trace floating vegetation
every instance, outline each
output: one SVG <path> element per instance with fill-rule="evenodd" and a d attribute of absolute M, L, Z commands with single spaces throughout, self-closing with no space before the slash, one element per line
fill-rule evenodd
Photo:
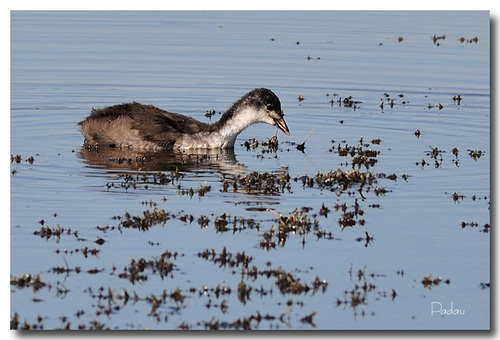
<path fill-rule="evenodd" d="M 253 139 L 246 140 L 242 145 L 246 147 L 247 151 L 249 151 L 251 149 L 256 149 L 259 145 L 259 141 L 255 138 L 251 138 Z"/>
<path fill-rule="evenodd" d="M 147 269 L 153 275 L 159 275 L 161 279 L 168 277 L 173 277 L 172 273 L 174 269 L 175 265 L 171 262 L 171 258 L 175 259 L 179 255 L 175 252 L 166 251 L 157 258 L 155 258 L 148 260 L 141 258 L 137 260 L 132 259 L 130 265 L 123 270 L 123 272 L 118 274 L 118 278 L 127 279 L 133 284 L 139 282 L 148 280 Z"/>
<path fill-rule="evenodd" d="M 482 229 L 480 229 L 480 232 L 487 233 L 489 233 L 490 229 L 490 225 L 491 224 L 487 223 L 481 226 L 476 222 L 461 222 L 461 225 L 462 229 L 469 227 L 473 228 L 482 227 Z"/>
<path fill-rule="evenodd" d="M 445 192 L 445 194 L 451 196 L 451 197 L 455 203 L 456 202 L 463 201 L 467 196 L 464 195 L 459 192 L 452 192 L 454 193 Z M 472 201 L 476 201 L 489 200 L 489 196 L 483 196 L 474 195 L 470 196 L 470 198 Z"/>
<path fill-rule="evenodd" d="M 360 169 L 363 165 L 367 169 L 374 166 L 377 162 L 376 158 L 381 152 L 371 149 L 367 149 L 371 145 L 368 143 L 364 143 L 363 137 L 361 138 L 358 145 L 350 145 L 344 142 L 344 144 L 338 143 L 337 147 L 333 146 L 327 151 L 338 154 L 338 156 L 343 157 L 351 156 L 351 163 L 346 165 L 350 165 L 354 168 Z M 381 143 L 381 139 L 377 138 L 371 141 L 373 145 L 378 145 Z M 332 141 L 332 144 L 335 144 L 335 141 Z"/>
<path fill-rule="evenodd" d="M 456 202 L 460 200 L 463 200 L 465 197 L 465 195 L 459 193 L 459 192 L 455 192 L 452 194 L 452 198 L 454 202 Z"/>
<path fill-rule="evenodd" d="M 355 100 L 354 100 L 352 96 L 348 96 L 342 100 L 342 98 L 339 98 L 339 107 L 341 102 L 344 108 L 353 108 L 355 112 L 357 105 L 361 103 L 361 101 Z"/>
<path fill-rule="evenodd" d="M 488 289 L 490 288 L 490 284 L 489 282 L 485 283 L 482 282 L 479 284 L 482 289 Z"/>
<path fill-rule="evenodd" d="M 187 195 L 191 197 L 193 197 L 197 192 L 198 197 L 202 197 L 206 195 L 205 194 L 211 190 L 211 186 L 205 183 L 204 185 L 200 184 L 199 188 L 196 189 L 196 190 L 192 188 L 188 189 L 179 189 L 179 194 L 183 195 Z"/>
<path fill-rule="evenodd" d="M 15 155 L 15 156 L 11 154 L 10 159 L 11 157 L 11 163 L 21 164 L 22 159 L 21 155 Z M 32 164 L 34 163 L 34 158 L 35 157 L 31 156 L 25 160 L 27 163 Z M 12 169 L 11 172 L 12 175 L 16 175 L 17 174 L 17 170 L 16 169 Z"/>
<path fill-rule="evenodd" d="M 212 110 L 207 110 L 205 114 L 205 117 L 209 118 L 210 121 L 211 119 L 211 117 L 217 113 L 215 109 L 210 109 Z M 219 110 L 218 114 L 220 115 L 222 114 Z"/>
<path fill-rule="evenodd" d="M 431 152 L 426 153 L 428 157 L 429 155 L 434 161 L 435 168 L 440 168 L 442 164 L 443 160 L 442 154 L 445 152 L 441 150 L 437 147 L 431 147 Z"/>
<path fill-rule="evenodd" d="M 434 287 L 439 285 L 442 282 L 448 285 L 452 282 L 448 279 L 444 280 L 440 277 L 432 277 L 432 275 L 430 273 L 428 276 L 424 277 L 424 278 L 421 282 L 424 287 L 429 289 L 430 290 Z"/>
<path fill-rule="evenodd" d="M 461 103 L 462 98 L 460 94 L 455 95 L 457 96 L 453 96 L 453 98 L 452 98 L 454 102 L 458 105 L 462 104 Z"/>
<path fill-rule="evenodd" d="M 479 40 L 477 36 L 473 37 L 474 38 L 467 39 L 462 36 L 457 40 L 462 44 L 464 43 L 464 42 L 468 44 L 473 44 L 471 43 L 477 44 Z M 440 46 L 440 41 L 444 41 L 446 38 L 446 36 L 444 35 L 440 36 L 434 35 L 431 39 L 436 46 Z"/>
<path fill-rule="evenodd" d="M 185 178 L 190 172 L 146 170 L 149 158 L 140 155 L 135 158 L 113 158 L 115 162 L 139 165 L 136 171 L 111 172 L 107 190 L 161 189 L 151 193 L 173 189 L 174 195 L 162 193 L 163 201 L 157 204 L 153 198 L 141 198 L 141 205 L 147 207 L 138 212 L 128 212 L 113 218 L 118 221 L 116 226 L 97 226 L 93 233 L 128 232 L 135 228 L 145 234 L 157 225 L 170 228 L 152 230 L 154 239 L 140 239 L 148 250 L 175 245 L 174 237 L 178 226 L 222 234 L 218 239 L 225 240 L 233 234 L 247 231 L 244 236 L 255 235 L 248 248 L 230 250 L 231 243 L 194 251 L 196 266 L 201 262 L 211 270 L 220 270 L 221 275 L 229 275 L 211 285 L 189 275 L 194 273 L 184 269 L 176 259 L 183 254 L 163 249 L 158 257 L 138 256 L 107 268 L 94 265 L 115 238 L 88 237 L 90 245 L 75 247 L 62 245 L 52 253 L 63 257 L 65 264 L 47 267 L 46 272 L 56 278 L 57 297 L 69 294 L 61 277 L 80 276 L 110 277 L 123 283 L 118 290 L 116 285 L 89 287 L 85 290 L 91 301 L 91 309 L 83 307 L 72 313 L 77 317 L 61 316 L 61 329 L 108 329 L 114 327 L 106 324 L 110 317 L 119 316 L 122 309 L 140 311 L 140 305 L 146 305 L 146 314 L 160 327 L 184 329 L 199 328 L 211 329 L 314 328 L 323 310 L 315 311 L 304 307 L 307 295 L 326 294 L 330 282 L 315 273 L 309 277 L 313 267 L 293 269 L 283 267 L 261 259 L 285 247 L 310 247 L 330 241 L 343 241 L 337 234 L 347 235 L 356 252 L 375 247 L 381 234 L 370 222 L 371 209 L 380 209 L 385 196 L 411 176 L 393 171 L 384 173 L 374 170 L 382 159 L 381 154 L 391 150 L 391 145 L 383 146 L 383 138 L 359 138 L 353 142 L 331 140 L 323 152 L 335 166 L 329 171 L 318 170 L 291 178 L 288 168 L 273 172 L 254 171 L 237 175 L 221 170 L 220 180 L 186 185 Z M 394 289 L 380 289 L 378 279 L 383 276 L 362 268 L 354 272 L 351 265 L 349 285 L 332 298 L 328 307 L 343 307 L 358 316 L 375 315 L 368 308 L 372 302 L 385 298 L 395 300 L 398 295 Z M 251 216 L 234 216 L 229 211 L 213 213 L 205 210 L 199 212 L 188 206 L 180 211 L 169 210 L 172 196 L 205 197 L 210 201 L 218 192 L 243 194 L 248 200 L 235 200 L 234 205 L 249 205 L 243 209 Z M 290 145 L 288 151 L 304 151 L 313 133 L 314 127 L 302 143 L 286 141 L 280 144 L 277 134 L 265 140 L 249 139 L 241 143 L 248 151 L 257 152 L 257 157 L 278 157 L 281 145 Z M 86 241 L 77 231 L 57 225 L 52 227 L 42 220 L 33 235 L 44 240 L 67 241 Z M 436 168 L 442 167 L 447 156 L 458 166 L 463 150 L 429 146 L 421 163 L 422 167 L 434 164 Z M 293 193 L 298 188 L 326 198 L 314 207 L 306 202 L 286 209 L 275 196 Z M 52 284 L 41 280 L 38 274 L 11 278 L 12 289 L 51 289 Z M 253 308 L 258 301 L 274 296 L 287 297 L 276 303 L 282 310 L 270 312 L 256 309 L 233 317 L 236 305 Z M 380 109 L 406 108 L 409 96 L 402 93 L 389 95 L 386 91 L 380 99 Z M 17 312 L 11 318 L 11 329 L 44 329 L 44 317 L 40 317 L 31 323 L 23 322 Z M 341 97 L 334 92 L 331 105 L 356 110 L 362 102 L 350 96 Z M 490 233 L 490 224 L 454 221 L 460 227 Z M 422 280 L 413 279 L 429 289 L 450 281 L 429 275 Z M 487 200 L 488 196 L 464 195 L 458 191 L 447 194 L 456 203 L 466 199 Z M 183 310 L 189 308 L 188 300 L 207 311 L 195 320 Z M 88 266 L 65 261 L 68 256 L 75 260 L 76 255 L 91 259 Z M 451 100 L 431 102 L 426 108 L 449 108 Z M 485 151 L 469 148 L 468 155 L 476 161 L 485 156 Z M 196 166 L 204 165 L 208 156 L 196 155 Z M 143 317 L 145 325 L 125 324 L 125 328 L 152 327 Z M 11 156 L 11 163 L 24 163 L 21 155 Z M 143 288 L 150 281 L 161 281 L 160 286 Z M 187 275 L 181 284 L 171 279 L 180 275 Z M 222 194 L 232 205 L 234 195 Z M 452 100 L 459 105 L 462 98 L 458 94 Z M 210 118 L 217 113 L 209 109 L 205 115 Z M 416 139 L 422 135 L 417 128 L 414 133 Z M 252 241 L 254 251 L 260 252 L 257 257 L 252 254 Z M 82 315 L 86 315 L 86 321 L 78 321 Z M 403 269 L 396 274 L 403 277 Z M 165 237 L 157 238 L 158 231 Z"/>
<path fill-rule="evenodd" d="M 260 154 L 257 156 L 261 158 L 265 157 L 263 155 L 267 153 L 275 153 L 278 151 L 279 141 L 277 135 L 274 135 L 266 141 L 259 142 L 256 138 L 249 139 L 242 143 L 242 145 L 246 147 L 247 151 L 254 150 L 256 150 L 260 145 L 261 147 Z"/>
<path fill-rule="evenodd" d="M 82 271 L 81 267 L 76 267 L 73 269 L 72 269 L 67 266 L 66 267 L 60 266 L 56 266 L 58 267 L 52 267 L 52 269 L 48 271 L 55 274 L 63 274 L 67 275 L 72 272 L 74 272 L 78 274 Z M 90 271 L 89 272 L 90 274 Z"/>
<path fill-rule="evenodd" d="M 248 266 L 253 258 L 243 253 L 239 253 L 233 254 L 227 251 L 226 247 L 223 247 L 222 251 L 217 254 L 214 249 L 206 249 L 202 252 L 198 253 L 198 257 L 217 264 L 221 267 L 237 268 L 241 266 L 241 270 L 242 276 L 255 281 L 258 276 L 275 279 L 275 285 L 283 295 L 290 294 L 297 295 L 310 293 L 315 294 L 320 291 L 324 293 L 328 285 L 327 281 L 317 277 L 309 284 L 301 283 L 299 278 L 292 272 L 287 272 L 280 267 L 276 269 L 268 269 L 260 270 L 255 266 Z M 246 297 L 242 300 L 247 300 L 250 294 L 253 290 L 245 282 L 241 281 L 238 285 L 237 291 Z M 260 290 L 259 294 L 268 294 Z M 272 292 L 270 289 L 268 293 Z"/>
<path fill-rule="evenodd" d="M 250 330 L 258 327 L 261 321 L 273 321 L 277 319 L 276 317 L 268 314 L 262 315 L 258 312 L 255 314 L 253 314 L 248 317 L 238 318 L 232 322 L 222 321 L 217 320 L 214 318 L 207 322 L 203 322 L 203 327 L 208 330 L 212 330 L 231 329 L 237 330 L 241 329 L 246 330 Z"/>
<path fill-rule="evenodd" d="M 314 58 L 310 57 L 310 55 L 309 54 L 306 59 L 309 61 Z M 320 57 L 317 57 L 313 59 L 320 60 Z"/>
<path fill-rule="evenodd" d="M 184 175 L 177 171 L 173 171 L 169 173 L 163 172 L 144 172 L 138 171 L 134 173 L 129 172 L 121 173 L 117 174 L 118 179 L 122 181 L 118 185 L 119 188 L 129 189 L 130 188 L 136 189 L 141 188 L 148 189 L 150 185 L 166 185 L 170 184 L 175 185 L 180 189 L 180 181 Z M 107 189 L 116 188 L 116 184 L 112 182 L 108 182 L 106 185 Z"/>
<path fill-rule="evenodd" d="M 340 204 L 335 204 L 335 211 L 340 211 L 342 214 L 338 221 L 339 224 L 343 229 L 347 227 L 352 227 L 357 224 L 364 225 L 366 221 L 360 217 L 364 215 L 364 211 L 361 209 L 357 199 L 355 199 L 355 203 L 351 208 L 353 210 L 349 210 L 346 203 Z"/>
<path fill-rule="evenodd" d="M 249 139 L 240 144 L 245 147 L 247 151 L 253 150 L 258 151 L 256 157 L 262 159 L 263 159 L 270 154 L 269 158 L 277 158 L 277 153 L 279 149 L 280 144 L 277 135 L 273 135 L 272 137 L 267 139 L 267 141 L 260 141 L 255 138 Z"/>
<path fill-rule="evenodd" d="M 359 185 L 359 192 L 366 185 L 370 186 L 377 182 L 377 174 L 370 172 L 362 172 L 358 170 L 346 171 L 339 169 L 325 173 L 319 172 L 314 176 L 304 175 L 293 179 L 297 182 L 301 180 L 303 187 L 317 187 L 321 189 L 328 189 L 339 194 L 340 194 L 357 185 Z"/>
<path fill-rule="evenodd" d="M 304 141 L 303 143 L 299 144 L 296 146 L 297 150 L 304 152 L 305 147 L 305 143 L 309 140 L 312 135 L 314 131 L 314 128 L 313 128 L 310 133 Z"/>
<path fill-rule="evenodd" d="M 61 253 L 65 255 L 69 254 L 70 255 L 78 253 L 81 253 L 86 259 L 90 255 L 98 257 L 100 251 L 101 250 L 97 247 L 93 249 L 86 247 L 85 247 L 81 249 L 77 248 L 73 250 L 66 249 L 62 250 L 59 249 L 55 250 L 56 255 Z"/>
<path fill-rule="evenodd" d="M 441 168 L 443 165 L 443 160 L 444 160 L 443 156 L 447 151 L 442 150 L 438 147 L 430 147 L 430 151 L 427 151 L 425 154 L 433 160 L 435 168 Z M 468 149 L 468 154 L 472 159 L 476 161 L 483 155 L 484 155 L 484 151 L 478 150 L 472 150 Z M 459 150 L 456 146 L 451 151 L 455 158 L 451 160 L 455 166 L 460 167 Z M 432 163 L 422 158 L 421 162 L 416 162 L 415 165 L 423 167 L 428 166 Z M 417 137 L 421 134 L 419 133 Z"/>
<path fill-rule="evenodd" d="M 461 44 L 462 43 L 467 42 L 465 43 L 470 44 L 474 43 L 477 44 L 479 40 L 477 36 L 474 37 L 470 39 L 467 39 L 462 36 L 457 40 L 459 40 Z"/>
<path fill-rule="evenodd" d="M 386 275 L 373 273 L 368 274 L 365 267 L 359 269 L 354 274 L 352 264 L 349 271 L 350 281 L 355 283 L 352 289 L 346 290 L 344 292 L 344 297 L 336 299 L 336 306 L 338 307 L 343 306 L 352 309 L 355 317 L 359 315 L 364 318 L 367 314 L 364 308 L 368 304 L 369 298 L 375 295 L 375 299 L 385 298 L 390 297 L 393 302 L 397 295 L 396 291 L 392 288 L 390 292 L 378 289 L 373 280 L 378 277 L 383 277 Z M 370 315 L 374 316 L 375 312 L 371 312 Z"/>
<path fill-rule="evenodd" d="M 245 218 L 236 216 L 232 216 L 228 213 L 224 213 L 219 216 L 212 217 L 202 214 L 197 218 L 191 214 L 185 213 L 181 211 L 180 213 L 167 212 L 163 209 L 159 209 L 156 203 L 153 203 L 154 208 L 152 211 L 148 210 L 144 211 L 142 215 L 133 216 L 127 212 L 122 216 L 114 216 L 113 219 L 121 221 L 117 227 L 111 226 L 97 227 L 98 230 L 105 232 L 117 229 L 121 231 L 121 227 L 126 228 L 138 229 L 145 232 L 155 225 L 160 225 L 164 226 L 169 219 L 176 219 L 184 223 L 192 224 L 195 220 L 201 228 L 210 228 L 213 220 L 213 227 L 218 232 L 240 232 L 246 229 L 259 229 L 260 223 L 253 218 Z M 96 242 L 101 246 L 105 241 L 99 238 Z"/>
<path fill-rule="evenodd" d="M 348 96 L 344 98 L 340 97 L 336 100 L 332 99 L 329 102 L 332 107 L 333 107 L 336 103 L 338 107 L 351 108 L 353 108 L 355 112 L 358 106 L 362 102 L 358 100 L 354 100 L 352 96 Z M 336 97 L 340 96 L 337 93 L 333 93 L 332 96 Z M 331 94 L 327 94 L 328 97 Z"/>
<path fill-rule="evenodd" d="M 275 230 L 275 226 L 272 226 L 269 231 L 265 232 L 260 243 L 261 248 L 268 250 L 275 247 L 277 242 L 283 248 L 288 238 L 291 234 L 301 237 L 303 246 L 305 245 L 305 238 L 307 234 L 312 233 L 316 235 L 317 239 L 324 238 L 329 239 L 333 239 L 333 236 L 331 232 L 327 232 L 319 228 L 319 222 L 316 217 L 316 214 L 309 215 L 308 213 L 313 209 L 305 206 L 300 209 L 295 209 L 290 216 L 285 216 L 268 207 L 267 211 L 273 212 L 278 218 L 278 223 L 277 230 Z M 273 241 L 274 237 L 277 241 Z"/>
<path fill-rule="evenodd" d="M 10 285 L 16 287 L 20 289 L 27 288 L 32 288 L 34 292 L 36 292 L 48 285 L 47 284 L 41 280 L 41 278 L 39 274 L 35 275 L 31 274 L 26 274 L 20 277 L 12 277 L 11 275 L 10 281 Z"/>
<path fill-rule="evenodd" d="M 409 108 L 410 100 L 402 92 L 394 96 L 387 92 L 384 92 L 378 103 L 368 103 L 368 105 L 377 105 L 383 113 L 385 109 L 390 108 L 391 110 L 395 108 L 402 108 L 407 109 Z M 354 99 L 352 95 L 341 97 L 338 93 L 328 94 L 327 92 L 326 97 L 334 96 L 330 99 L 328 101 L 331 107 L 336 107 L 351 108 L 355 111 L 359 108 L 359 104 L 364 102 L 360 100 Z M 440 102 L 428 102 L 424 107 L 428 110 L 436 108 L 440 111 L 444 109 L 449 99 L 444 99 Z M 462 97 L 459 93 L 452 97 L 454 104 L 461 105 Z M 344 120 L 338 121 L 343 125 Z M 427 98 L 426 94 L 425 98 Z"/>
<path fill-rule="evenodd" d="M 119 227 L 138 229 L 144 232 L 151 228 L 152 226 L 160 224 L 163 226 L 170 218 L 170 213 L 165 211 L 164 209 L 159 209 L 155 207 L 152 211 L 147 210 L 143 212 L 143 216 L 131 216 L 127 211 L 122 217 L 116 216 L 113 218 L 120 220 Z"/>
<path fill-rule="evenodd" d="M 468 150 L 468 153 L 471 158 L 476 161 L 484 154 L 484 151 L 478 150 Z"/>
<path fill-rule="evenodd" d="M 432 37 L 431 38 L 433 42 L 436 46 L 440 46 L 440 42 L 439 41 L 447 39 L 445 35 L 439 36 L 435 35 Z"/>
<path fill-rule="evenodd" d="M 302 183 L 302 188 L 317 188 L 334 192 L 337 197 L 344 193 L 351 197 L 357 189 L 362 199 L 355 198 L 350 202 L 323 203 L 317 210 L 307 206 L 295 209 L 289 213 L 281 213 L 262 204 L 248 209 L 259 216 L 250 218 L 232 215 L 227 212 L 216 214 L 195 214 L 183 211 L 177 212 L 169 211 L 151 199 L 139 202 L 148 208 L 140 213 L 126 213 L 112 218 L 119 221 L 117 226 L 97 226 L 98 232 L 107 233 L 113 231 L 124 233 L 126 229 L 136 229 L 145 233 L 155 226 L 165 226 L 170 219 L 175 223 L 193 224 L 205 229 L 211 229 L 218 233 L 237 232 L 254 228 L 262 239 L 257 243 L 264 251 L 286 246 L 292 237 L 304 247 L 311 236 L 315 240 L 338 240 L 328 224 L 322 225 L 329 218 L 338 223 L 339 230 L 365 225 L 365 209 L 370 208 L 380 208 L 379 203 L 362 206 L 365 193 L 372 192 L 377 196 L 382 196 L 391 190 L 377 185 L 380 180 L 396 181 L 402 178 L 406 181 L 409 176 L 392 174 L 376 173 L 371 170 L 376 164 L 380 152 L 376 149 L 382 142 L 381 138 L 372 138 L 368 143 L 361 138 L 357 146 L 332 141 L 330 153 L 348 160 L 341 166 L 351 166 L 348 170 L 340 169 L 297 177 L 292 180 L 287 170 L 276 172 L 253 172 L 237 175 L 222 175 L 220 185 L 221 191 L 272 196 L 292 192 L 293 183 Z M 185 301 L 191 298 L 207 299 L 202 304 L 207 310 L 216 309 L 226 316 L 234 303 L 249 304 L 257 297 L 271 296 L 277 292 L 283 296 L 290 296 L 282 312 L 268 313 L 257 312 L 228 321 L 212 316 L 204 320 L 195 321 L 185 320 L 175 326 L 180 329 L 202 328 L 211 329 L 256 329 L 261 327 L 274 328 L 293 328 L 297 324 L 315 328 L 317 311 L 300 312 L 303 302 L 295 298 L 327 292 L 328 282 L 318 276 L 304 281 L 300 274 L 301 270 L 291 271 L 278 267 L 273 267 L 269 260 L 264 269 L 255 264 L 253 256 L 244 251 L 230 252 L 226 246 L 221 246 L 222 251 L 207 248 L 197 253 L 198 258 L 211 263 L 232 275 L 238 275 L 242 278 L 236 283 L 220 283 L 215 287 L 179 287 L 171 286 L 145 294 L 130 288 L 90 287 L 85 290 L 93 301 L 95 319 L 87 324 L 72 324 L 66 316 L 61 318 L 61 329 L 110 329 L 97 317 L 117 315 L 123 309 L 136 304 L 147 304 L 150 318 L 163 323 L 186 308 Z M 142 257 L 132 259 L 119 270 L 113 263 L 110 274 L 119 279 L 127 280 L 133 286 L 140 286 L 152 279 L 171 280 L 176 272 L 182 272 L 175 260 L 179 254 L 165 250 L 161 255 L 149 259 Z M 213 190 L 213 183 L 200 184 L 198 188 L 188 188 L 181 186 L 183 175 L 177 170 L 169 172 L 149 172 L 140 170 L 115 174 L 119 180 L 107 184 L 107 188 L 146 189 L 152 186 L 168 186 L 176 189 L 179 195 L 192 197 L 197 195 L 201 198 Z M 368 304 L 368 296 L 375 293 L 384 296 L 394 294 L 378 290 L 373 286 L 356 283 L 351 292 L 344 297 L 354 309 Z M 64 257 L 65 265 L 51 267 L 48 272 L 54 275 L 99 275 L 106 272 L 107 268 L 69 266 Z M 97 236 L 92 240 L 97 246 L 57 249 L 56 253 L 64 256 L 79 253 L 85 256 L 98 258 L 102 247 L 108 247 L 109 241 Z M 56 239 L 58 243 L 62 235 L 74 235 L 77 241 L 83 241 L 78 232 L 58 226 L 50 228 L 45 221 L 40 220 L 41 228 L 33 234 L 46 239 Z M 262 153 L 278 151 L 278 140 L 272 138 L 265 142 L 260 142 L 254 139 L 246 142 L 247 149 L 263 149 Z M 43 329 L 43 321 L 21 324 L 18 313 L 13 315 L 11 325 L 13 329 Z M 363 229 L 362 236 L 354 239 L 366 247 L 374 243 L 374 236 L 369 232 Z M 296 148 L 302 152 L 314 129 L 303 143 Z M 162 243 L 156 240 L 146 242 L 151 246 L 160 247 Z M 76 311 L 75 315 L 92 314 L 88 309 Z M 59 285 L 58 290 L 61 295 L 69 292 Z M 272 212 L 276 218 L 270 219 L 267 212 Z M 168 201 L 164 195 L 163 204 Z M 271 285 L 265 286 L 266 280 Z"/>
<path fill-rule="evenodd" d="M 331 230 L 321 228 L 318 216 L 323 216 L 327 219 L 331 210 L 323 203 L 317 213 L 310 207 L 303 207 L 300 209 L 296 209 L 289 215 L 284 215 L 272 209 L 268 208 L 266 210 L 274 213 L 278 218 L 278 225 L 273 225 L 263 233 L 260 243 L 260 248 L 266 250 L 274 249 L 277 246 L 284 247 L 287 241 L 292 235 L 301 239 L 302 248 L 306 246 L 306 238 L 309 234 L 314 235 L 316 239 L 336 240 Z M 350 207 L 345 203 L 334 205 L 333 210 L 339 213 L 338 223 L 342 230 L 347 227 L 352 227 L 357 224 L 362 226 L 366 223 L 363 217 L 364 212 L 356 198 L 354 204 Z M 366 231 L 364 239 L 368 245 L 374 239 Z M 379 205 L 371 205 L 370 208 L 379 208 Z M 361 239 L 355 239 L 359 242 Z"/>
<path fill-rule="evenodd" d="M 372 243 L 373 243 L 374 238 L 369 233 L 365 231 L 365 235 L 364 237 L 360 237 L 356 238 L 356 241 L 359 242 L 365 242 L 364 246 L 365 248 Z"/>
<path fill-rule="evenodd" d="M 21 163 L 22 159 L 21 155 L 15 155 L 15 156 L 11 154 L 11 163 L 17 163 L 17 164 Z M 33 156 L 29 156 L 25 161 L 30 164 L 33 164 L 35 159 L 34 158 Z"/>
<path fill-rule="evenodd" d="M 229 192 L 231 187 L 233 192 L 237 192 L 241 191 L 254 194 L 268 194 L 275 195 L 291 191 L 290 178 L 288 171 L 285 171 L 277 173 L 272 173 L 266 172 L 262 173 L 254 171 L 246 175 L 237 175 L 230 177 L 223 176 L 222 178 L 223 192 Z"/>
<path fill-rule="evenodd" d="M 437 147 L 429 147 L 431 148 L 431 152 L 426 152 L 426 155 L 430 157 L 434 162 L 434 166 L 436 169 L 441 167 L 443 163 L 443 159 L 442 155 L 445 151 L 441 150 Z M 421 166 L 423 170 L 423 168 L 430 165 L 430 162 L 426 161 L 424 158 L 419 162 L 415 162 L 416 167 L 417 166 Z M 458 161 L 455 161 L 455 164 L 458 165 Z"/>
<path fill-rule="evenodd" d="M 242 268 L 248 268 L 249 263 L 252 261 L 252 257 L 245 254 L 245 252 L 233 254 L 227 251 L 226 247 L 223 247 L 222 251 L 218 255 L 214 249 L 205 249 L 204 251 L 197 254 L 198 257 L 214 263 L 219 265 L 219 267 L 226 267 L 226 266 L 230 268 L 242 266 Z"/>
<path fill-rule="evenodd" d="M 370 145 L 381 145 L 381 138 L 374 138 L 369 143 L 365 143 L 362 137 L 357 146 L 351 146 L 346 143 L 342 144 L 340 143 L 335 147 L 336 142 L 332 141 L 333 146 L 328 151 L 336 154 L 341 157 L 351 157 L 351 162 L 344 164 L 350 166 L 353 170 L 343 170 L 339 168 L 325 173 L 320 171 L 315 176 L 307 175 L 298 176 L 292 179 L 302 184 L 303 188 L 317 188 L 334 192 L 339 198 L 342 194 L 346 194 L 350 197 L 355 196 L 357 192 L 362 200 L 366 199 L 365 194 L 371 192 L 378 197 L 384 196 L 391 191 L 384 186 L 379 186 L 378 182 L 383 179 L 386 180 L 397 181 L 398 177 L 402 178 L 404 181 L 408 181 L 409 175 L 405 174 L 399 176 L 394 173 L 390 174 L 378 173 L 368 170 L 376 165 L 378 156 L 380 152 L 370 148 Z M 361 201 L 355 198 L 352 204 L 345 203 L 337 203 L 332 207 L 336 214 L 340 213 L 338 220 L 338 225 L 343 229 L 357 225 L 365 226 L 364 210 L 361 206 Z M 283 246 L 286 238 L 280 237 L 278 243 L 272 239 L 273 233 L 270 231 L 264 234 L 264 238 L 261 242 L 261 248 L 268 249 L 273 248 L 278 244 Z M 323 204 L 319 211 L 319 215 L 327 217 L 331 209 Z M 366 245 L 370 244 L 374 240 L 367 232 L 364 238 Z M 377 208 L 381 205 L 368 205 L 372 208 Z M 333 240 L 331 232 L 326 234 Z M 361 171 L 361 168 L 366 168 L 366 171 Z"/>
<path fill-rule="evenodd" d="M 269 141 L 268 145 L 269 149 L 273 151 L 277 151 L 278 147 L 279 144 L 277 135 L 274 135 Z"/>
<path fill-rule="evenodd" d="M 39 231 L 34 231 L 33 234 L 41 237 L 48 240 L 48 239 L 52 238 L 56 240 L 56 242 L 59 242 L 61 236 L 64 235 L 74 235 L 77 239 L 78 237 L 78 232 L 76 231 L 72 231 L 71 228 L 65 228 L 58 225 L 57 226 L 52 228 L 48 226 L 44 226 L 42 222 L 42 226 Z"/>
<path fill-rule="evenodd" d="M 198 188 L 183 188 L 181 185 L 181 181 L 184 176 L 183 174 L 176 170 L 169 173 L 160 171 L 156 172 L 144 172 L 142 173 L 139 171 L 135 173 L 128 172 L 124 173 L 119 173 L 117 176 L 120 181 L 118 183 L 114 182 L 109 182 L 105 185 L 108 191 L 112 189 L 121 188 L 126 190 L 131 189 L 148 189 L 152 186 L 164 186 L 171 185 L 177 189 L 179 195 L 184 196 L 188 196 L 191 198 L 194 196 L 203 197 L 211 190 L 211 186 L 205 182 L 204 184 L 200 184 Z"/>

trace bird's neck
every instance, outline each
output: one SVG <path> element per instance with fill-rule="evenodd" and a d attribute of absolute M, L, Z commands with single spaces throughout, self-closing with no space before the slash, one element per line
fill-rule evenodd
<path fill-rule="evenodd" d="M 176 147 L 180 149 L 213 148 L 230 148 L 234 146 L 237 137 L 244 129 L 253 124 L 260 122 L 259 118 L 254 109 L 248 108 L 241 110 L 236 110 L 230 109 L 221 117 L 219 121 L 211 125 L 210 126 L 210 131 L 205 131 L 192 135 L 184 135 L 180 140 L 176 142 Z"/>
<path fill-rule="evenodd" d="M 247 107 L 247 108 L 240 110 L 230 109 L 223 115 L 219 121 L 213 124 L 213 132 L 219 133 L 223 138 L 227 138 L 234 141 L 239 134 L 250 125 L 260 122 L 257 116 L 255 110 Z"/>
<path fill-rule="evenodd" d="M 217 123 L 213 124 L 214 130 L 219 132 L 223 135 L 232 136 L 236 136 L 238 135 L 249 126 L 258 122 L 258 120 L 255 114 L 255 109 L 247 108 L 242 110 L 229 110 L 225 113 Z"/>

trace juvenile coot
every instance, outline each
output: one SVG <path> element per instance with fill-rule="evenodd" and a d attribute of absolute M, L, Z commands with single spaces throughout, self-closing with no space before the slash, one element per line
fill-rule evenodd
<path fill-rule="evenodd" d="M 287 135 L 291 135 L 283 116 L 280 100 L 271 90 L 264 88 L 259 88 L 251 91 L 233 104 L 221 117 L 219 121 L 213 124 L 204 123 L 180 114 L 168 112 L 151 105 L 146 105 L 134 102 L 116 105 L 93 111 L 86 119 L 79 123 L 86 145 L 91 146 L 118 148 L 125 148 L 134 150 L 155 151 L 167 149 L 215 149 L 232 148 L 238 135 L 247 127 L 256 123 L 265 123 L 275 126 Z"/>

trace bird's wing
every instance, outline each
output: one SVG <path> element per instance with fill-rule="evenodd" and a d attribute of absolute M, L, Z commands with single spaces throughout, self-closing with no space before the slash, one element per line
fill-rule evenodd
<path fill-rule="evenodd" d="M 198 121 L 190 117 L 170 112 L 148 105 L 142 105 L 141 109 L 133 111 L 132 120 L 132 128 L 138 130 L 140 135 L 146 140 L 150 141 L 163 146 L 165 148 L 171 148 L 180 137 L 185 134 L 191 135 L 205 131 L 210 131 L 210 125 Z"/>

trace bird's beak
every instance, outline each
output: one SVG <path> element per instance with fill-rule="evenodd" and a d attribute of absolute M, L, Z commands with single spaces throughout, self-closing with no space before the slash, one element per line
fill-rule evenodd
<path fill-rule="evenodd" d="M 274 119 L 274 126 L 275 126 L 281 130 L 285 135 L 290 136 L 290 133 L 287 125 L 283 118 L 278 118 L 280 119 Z"/>

